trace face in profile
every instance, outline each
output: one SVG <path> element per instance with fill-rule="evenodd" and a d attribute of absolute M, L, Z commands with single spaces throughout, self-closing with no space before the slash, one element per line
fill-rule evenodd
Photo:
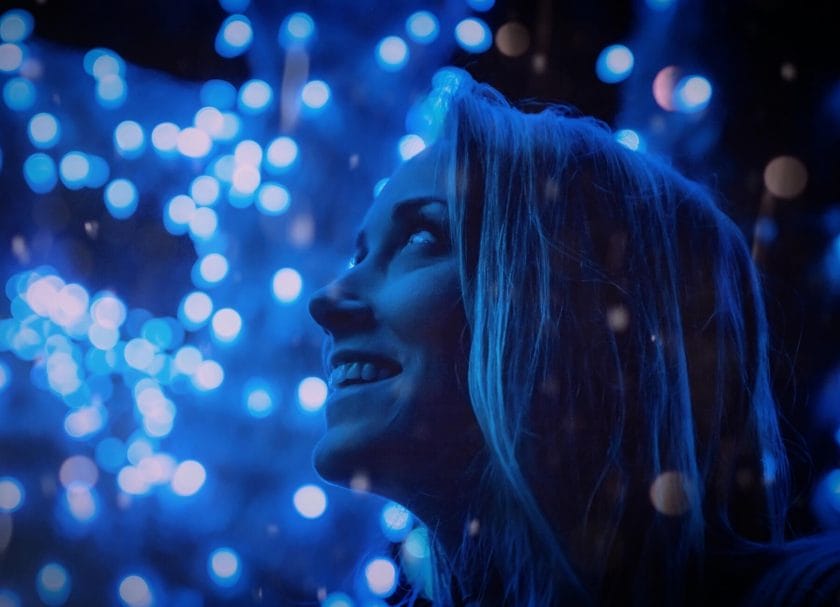
<path fill-rule="evenodd" d="M 355 477 L 370 481 L 370 489 L 410 505 L 412 493 L 448 491 L 447 484 L 456 481 L 475 454 L 477 431 L 466 388 L 467 327 L 461 298 L 457 262 L 450 244 L 444 156 L 436 146 L 404 163 L 389 180 L 369 209 L 357 238 L 357 246 L 348 270 L 314 295 L 309 307 L 313 317 L 333 339 L 328 357 L 330 393 L 325 406 L 327 430 L 315 449 L 315 468 L 327 480 L 348 485 Z"/>

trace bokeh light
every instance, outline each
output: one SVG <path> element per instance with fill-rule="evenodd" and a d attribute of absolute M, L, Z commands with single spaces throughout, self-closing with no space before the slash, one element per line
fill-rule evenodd
<path fill-rule="evenodd" d="M 403 39 L 397 36 L 387 36 L 378 43 L 376 47 L 375 53 L 378 64 L 384 70 L 393 72 L 402 69 L 408 63 L 409 57 L 409 50 L 407 45 Z"/>
<path fill-rule="evenodd" d="M 314 412 L 320 410 L 323 406 L 327 396 L 327 385 L 321 378 L 315 377 L 308 377 L 301 381 L 298 387 L 297 393 L 299 406 L 306 412 Z"/>
<path fill-rule="evenodd" d="M 425 149 L 426 145 L 422 138 L 415 134 L 408 134 L 401 138 L 398 143 L 398 151 L 401 158 L 404 161 L 408 160 L 421 152 Z"/>
<path fill-rule="evenodd" d="M 309 14 L 302 12 L 296 12 L 287 16 L 281 24 L 278 37 L 281 46 L 288 48 L 293 46 L 306 44 L 315 35 L 315 22 Z"/>
<path fill-rule="evenodd" d="M 115 148 L 120 155 L 126 158 L 136 158 L 142 153 L 145 145 L 145 136 L 142 126 L 135 121 L 131 120 L 127 120 L 119 123 L 114 131 L 114 140 Z"/>
<path fill-rule="evenodd" d="M 282 268 L 274 274 L 272 281 L 272 291 L 276 299 L 282 303 L 289 303 L 295 301 L 300 294 L 303 285 L 302 278 L 298 272 L 291 268 Z"/>
<path fill-rule="evenodd" d="M 623 45 L 616 44 L 607 47 L 601 51 L 596 62 L 596 73 L 599 79 L 606 83 L 616 83 L 626 79 L 630 74 L 634 65 L 634 56 L 630 49 Z"/>
<path fill-rule="evenodd" d="M 111 215 L 118 219 L 125 219 L 131 216 L 137 208 L 138 200 L 138 193 L 136 188 L 132 182 L 126 179 L 119 178 L 114 180 L 107 185 L 104 191 L 104 197 L 107 208 Z"/>
<path fill-rule="evenodd" d="M 70 576 L 66 568 L 58 563 L 52 562 L 44 565 L 38 572 L 36 579 L 36 589 L 39 597 L 46 605 L 55 606 L 64 604 L 70 594 L 71 588 L 71 581 Z"/>
<path fill-rule="evenodd" d="M 307 83 L 303 88 L 301 94 L 301 99 L 306 106 L 312 109 L 321 109 L 329 100 L 331 93 L 329 86 L 324 82 L 320 80 L 315 80 Z"/>
<path fill-rule="evenodd" d="M 709 105 L 712 95 L 712 85 L 707 79 L 701 76 L 687 76 L 678 81 L 674 89 L 674 104 L 677 110 L 687 113 L 694 113 L 702 111 Z"/>
<path fill-rule="evenodd" d="M 301 516 L 307 519 L 315 519 L 321 517 L 327 509 L 327 498 L 325 493 L 319 486 L 310 484 L 303 486 L 296 490 L 293 496 L 293 503 L 296 510 Z"/>
<path fill-rule="evenodd" d="M 173 492 L 177 495 L 184 497 L 190 496 L 196 494 L 203 486 L 206 480 L 206 472 L 204 466 L 196 460 L 187 460 L 180 463 L 175 470 L 170 483 Z"/>
<path fill-rule="evenodd" d="M 439 33 L 439 23 L 435 15 L 428 11 L 422 10 L 411 14 L 406 21 L 406 34 L 414 41 L 421 44 L 430 44 L 436 39 Z"/>
<path fill-rule="evenodd" d="M 459 22 L 455 28 L 455 37 L 456 41 L 461 48 L 471 53 L 481 53 L 489 49 L 492 44 L 493 37 L 489 27 L 484 21 L 478 18 L 468 18 Z"/>
<path fill-rule="evenodd" d="M 48 149 L 54 146 L 60 138 L 60 125 L 56 118 L 51 114 L 43 112 L 34 115 L 30 120 L 28 127 L 28 132 L 30 140 L 34 146 L 40 149 Z"/>
<path fill-rule="evenodd" d="M 807 185 L 808 177 L 807 167 L 796 157 L 784 155 L 773 159 L 765 166 L 763 177 L 765 186 L 770 193 L 781 199 L 794 199 L 802 193 Z"/>
<path fill-rule="evenodd" d="M 263 80 L 257 79 L 252 79 L 243 84 L 239 92 L 239 109 L 244 113 L 253 114 L 257 114 L 266 110 L 273 100 L 273 92 L 271 86 Z"/>
<path fill-rule="evenodd" d="M 266 153 L 266 160 L 271 168 L 282 170 L 288 168 L 296 161 L 298 154 L 298 144 L 290 137 L 283 136 L 274 139 L 268 147 Z"/>
<path fill-rule="evenodd" d="M 240 559 L 237 553 L 231 548 L 222 547 L 212 551 L 208 558 L 207 568 L 210 576 L 214 583 L 223 587 L 229 587 L 234 586 L 239 579 L 241 572 Z"/>
<path fill-rule="evenodd" d="M 7 477 L 0 477 L 0 512 L 5 513 L 9 513 L 14 512 L 20 508 L 24 501 L 25 495 L 24 488 L 18 480 L 14 478 L 6 476 Z"/>
<path fill-rule="evenodd" d="M 225 19 L 220 28 L 215 41 L 215 48 L 217 53 L 223 57 L 230 58 L 238 56 L 247 51 L 250 46 L 253 39 L 253 30 L 249 19 L 243 15 L 232 15 Z"/>
<path fill-rule="evenodd" d="M 364 573 L 368 588 L 375 596 L 382 597 L 388 597 L 394 592 L 397 582 L 397 568 L 395 564 L 391 559 L 382 557 L 373 559 L 366 564 L 364 569 Z"/>
<path fill-rule="evenodd" d="M 150 587 L 147 581 L 141 575 L 131 574 L 123 578 L 120 582 L 118 588 L 118 594 L 121 601 L 126 607 L 150 607 L 155 604 L 153 595 Z"/>
<path fill-rule="evenodd" d="M 528 50 L 530 43 L 530 34 L 527 28 L 519 22 L 511 21 L 502 25 L 496 32 L 495 41 L 496 46 L 503 55 L 510 57 L 518 57 L 524 54 Z"/>
<path fill-rule="evenodd" d="M 267 215 L 278 215 L 287 211 L 290 204 L 290 195 L 288 190 L 283 186 L 279 184 L 270 182 L 265 182 L 260 187 L 257 194 L 256 205 L 259 210 Z"/>
<path fill-rule="evenodd" d="M 211 324 L 214 338 L 222 343 L 229 343 L 234 341 L 238 338 L 242 328 L 242 319 L 239 313 L 235 310 L 231 308 L 222 308 L 213 314 Z"/>
<path fill-rule="evenodd" d="M 12 9 L 5 12 L 0 18 L 0 39 L 4 42 L 11 43 L 22 42 L 29 36 L 33 29 L 34 21 L 32 15 L 28 11 L 21 9 Z"/>

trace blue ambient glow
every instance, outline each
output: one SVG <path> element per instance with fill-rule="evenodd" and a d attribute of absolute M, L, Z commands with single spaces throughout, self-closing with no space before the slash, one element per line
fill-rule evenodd
<path fill-rule="evenodd" d="M 229 110 L 235 106 L 237 97 L 237 89 L 230 83 L 224 80 L 212 79 L 204 83 L 201 88 L 200 93 L 200 97 L 201 103 L 205 106 L 211 106 L 221 110 Z"/>
<path fill-rule="evenodd" d="M 623 45 L 617 44 L 606 47 L 601 52 L 596 61 L 596 75 L 602 82 L 609 83 L 617 83 L 627 78 L 630 74 L 634 65 L 634 56 L 630 49 Z"/>
<path fill-rule="evenodd" d="M 137 158 L 142 152 L 145 145 L 145 135 L 143 129 L 137 122 L 131 120 L 127 120 L 118 124 L 114 131 L 114 142 L 117 152 L 122 156 L 126 158 Z"/>
<path fill-rule="evenodd" d="M 367 563 L 364 569 L 364 574 L 367 585 L 370 591 L 375 595 L 382 598 L 390 596 L 396 588 L 397 578 L 397 569 L 395 563 L 389 558 L 382 557 L 373 559 Z"/>
<path fill-rule="evenodd" d="M 111 215 L 118 219 L 124 219 L 129 217 L 133 214 L 137 207 L 138 201 L 138 193 L 136 188 L 132 182 L 126 179 L 119 178 L 114 180 L 105 187 L 104 196 L 107 208 Z"/>
<path fill-rule="evenodd" d="M 226 11 L 230 13 L 242 13 L 248 8 L 250 4 L 250 0 L 219 0 L 220 6 Z"/>
<path fill-rule="evenodd" d="M 240 576 L 240 559 L 236 552 L 230 548 L 218 548 L 209 555 L 207 564 L 208 572 L 212 580 L 221 587 L 229 587 L 235 585 Z"/>
<path fill-rule="evenodd" d="M 480 53 L 489 49 L 492 43 L 492 35 L 490 29 L 484 21 L 478 18 L 468 18 L 459 22 L 455 29 L 455 35 L 456 41 L 461 48 L 471 53 Z"/>
<path fill-rule="evenodd" d="M 34 85 L 28 79 L 20 77 L 16 77 L 7 81 L 3 88 L 3 97 L 6 104 L 10 109 L 17 111 L 24 111 L 30 108 L 34 105 L 36 97 L 36 93 Z M 0 50 L 2 50 L 2 45 L 0 45 Z"/>
<path fill-rule="evenodd" d="M 307 83 L 303 88 L 301 92 L 301 99 L 305 105 L 312 109 L 321 109 L 328 101 L 331 94 L 329 86 L 324 82 L 320 80 L 316 80 Z"/>
<path fill-rule="evenodd" d="M 28 132 L 29 138 L 35 147 L 42 149 L 47 149 L 53 147 L 59 139 L 60 135 L 60 126 L 57 120 L 52 114 L 46 113 L 38 113 L 31 118 L 28 125 Z"/>
<path fill-rule="evenodd" d="M 325 493 L 319 486 L 310 484 L 301 487 L 293 494 L 293 503 L 296 510 L 303 518 L 310 519 L 315 519 L 321 517 L 327 509 L 327 498 Z"/>
<path fill-rule="evenodd" d="M 243 84 L 239 92 L 239 109 L 245 113 L 252 114 L 257 114 L 267 109 L 273 99 L 273 92 L 271 87 L 267 82 L 257 79 L 252 79 Z"/>
<path fill-rule="evenodd" d="M 388 36 L 381 40 L 376 47 L 376 53 L 377 62 L 383 70 L 395 72 L 400 70 L 407 64 L 409 57 L 409 52 L 408 47 L 404 40 L 397 36 Z"/>
<path fill-rule="evenodd" d="M 439 33 L 439 23 L 437 18 L 431 13 L 427 11 L 418 11 L 409 16 L 406 22 L 406 31 L 409 37 L 414 41 L 421 44 L 428 44 L 434 41 L 437 37 Z"/>
<path fill-rule="evenodd" d="M 215 42 L 215 50 L 221 57 L 230 58 L 238 56 L 247 51 L 250 46 L 253 39 L 253 32 L 251 24 L 248 18 L 243 15 L 230 15 L 222 24 L 216 37 Z"/>
<path fill-rule="evenodd" d="M 58 179 L 56 167 L 55 163 L 50 156 L 39 152 L 29 156 L 24 163 L 23 170 L 24 178 L 27 184 L 34 193 L 41 194 L 47 193 L 53 189 L 57 183 Z"/>
<path fill-rule="evenodd" d="M 702 111 L 709 105 L 712 95 L 712 85 L 707 79 L 701 76 L 687 76 L 679 81 L 674 90 L 674 101 L 677 109 L 685 113 L 694 113 Z"/>

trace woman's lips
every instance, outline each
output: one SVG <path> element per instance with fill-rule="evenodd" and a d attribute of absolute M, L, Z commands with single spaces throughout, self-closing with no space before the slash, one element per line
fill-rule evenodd
<path fill-rule="evenodd" d="M 400 370 L 388 365 L 383 365 L 373 362 L 354 361 L 337 365 L 330 374 L 329 381 L 329 386 L 334 389 L 356 384 L 372 383 L 393 377 L 398 374 Z"/>

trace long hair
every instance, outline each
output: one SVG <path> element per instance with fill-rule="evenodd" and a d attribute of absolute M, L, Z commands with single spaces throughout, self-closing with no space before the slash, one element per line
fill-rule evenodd
<path fill-rule="evenodd" d="M 787 467 L 768 375 L 768 332 L 759 281 L 743 237 L 705 189 L 679 175 L 663 163 L 619 145 L 603 124 L 553 106 L 531 114 L 512 108 L 498 92 L 462 73 L 449 97 L 442 137 L 450 152 L 448 167 L 450 221 L 470 335 L 468 386 L 473 409 L 486 443 L 485 466 L 471 515 L 474 519 L 456 555 L 437 558 L 437 600 L 525 605 L 684 603 L 690 588 L 701 589 L 703 560 L 708 552 L 746 542 L 781 541 L 786 501 Z"/>

